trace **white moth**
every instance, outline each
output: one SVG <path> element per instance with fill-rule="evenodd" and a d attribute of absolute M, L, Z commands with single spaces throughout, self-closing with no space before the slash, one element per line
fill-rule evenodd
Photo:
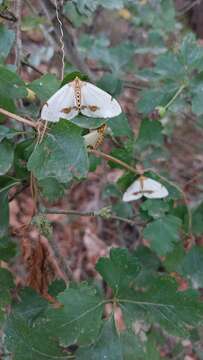
<path fill-rule="evenodd" d="M 95 130 L 91 131 L 87 134 L 83 136 L 85 143 L 85 145 L 94 149 L 95 149 L 100 145 L 102 144 L 104 139 L 105 133 L 107 127 L 106 125 L 102 125 L 101 127 Z"/>
<path fill-rule="evenodd" d="M 97 130 L 94 130 L 89 133 L 83 136 L 85 143 L 86 146 L 89 146 L 94 148 L 96 145 L 99 139 L 99 135 Z"/>
<path fill-rule="evenodd" d="M 161 184 L 159 182 L 152 179 L 144 176 L 140 176 L 137 180 L 134 181 L 126 191 L 123 196 L 123 200 L 124 202 L 128 202 L 139 199 L 143 196 L 147 198 L 153 199 L 157 199 L 167 197 L 168 195 L 168 190 Z"/>
<path fill-rule="evenodd" d="M 58 122 L 61 118 L 69 120 L 75 117 L 79 112 L 88 117 L 94 117 L 109 118 L 114 117 L 120 114 L 122 110 L 119 104 L 111 95 L 92 84 L 88 82 L 81 81 L 77 76 L 73 81 L 65 85 L 61 88 L 46 102 L 42 108 L 41 113 L 41 119 L 51 122 Z"/>

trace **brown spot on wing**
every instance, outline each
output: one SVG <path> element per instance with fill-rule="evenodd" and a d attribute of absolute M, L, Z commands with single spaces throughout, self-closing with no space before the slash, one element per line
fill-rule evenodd
<path fill-rule="evenodd" d="M 73 109 L 72 107 L 68 107 L 67 108 L 63 108 L 63 109 L 59 111 L 61 112 L 67 114 L 71 112 Z"/>
<path fill-rule="evenodd" d="M 89 105 L 88 107 L 90 111 L 94 112 L 98 110 L 100 110 L 98 109 L 100 108 L 95 105 Z"/>

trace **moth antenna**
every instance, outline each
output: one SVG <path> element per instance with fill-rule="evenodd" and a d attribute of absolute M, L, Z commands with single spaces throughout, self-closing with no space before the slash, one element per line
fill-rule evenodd
<path fill-rule="evenodd" d="M 60 1 L 60 6 L 59 4 L 59 0 L 55 0 L 56 17 L 59 24 L 60 34 L 60 40 L 61 48 L 60 48 L 62 56 L 61 59 L 62 64 L 61 73 L 61 79 L 62 81 L 64 77 L 64 73 L 65 61 L 64 63 L 65 57 L 64 42 L 64 38 L 63 25 L 62 20 L 60 18 L 59 11 L 61 10 L 58 10 L 63 8 L 63 0 Z"/>

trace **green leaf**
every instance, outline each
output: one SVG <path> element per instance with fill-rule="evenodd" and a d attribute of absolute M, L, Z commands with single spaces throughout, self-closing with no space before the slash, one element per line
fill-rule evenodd
<path fill-rule="evenodd" d="M 116 214 L 118 216 L 126 218 L 133 218 L 134 213 L 133 212 L 132 204 L 128 203 L 123 203 L 125 202 L 121 201 L 114 204 L 112 206 L 112 212 Z"/>
<path fill-rule="evenodd" d="M 165 94 L 161 90 L 157 89 L 152 89 L 154 90 L 149 89 L 151 90 L 143 90 L 140 95 L 140 98 L 137 104 L 137 107 L 139 112 L 147 115 L 148 114 L 154 110 L 157 106 L 164 105 L 167 103 Z"/>
<path fill-rule="evenodd" d="M 83 348 L 79 349 L 76 353 L 76 360 L 99 360 L 103 359 L 110 360 L 143 360 L 144 353 L 142 348 L 141 343 L 136 335 L 131 332 L 124 331 L 120 336 L 116 329 L 114 320 L 113 316 L 108 320 L 103 322 L 103 327 L 96 342 L 88 348 Z"/>
<path fill-rule="evenodd" d="M 0 25 L 0 55 L 2 59 L 6 59 L 13 45 L 15 37 L 15 33 L 13 30 L 9 30 L 5 25 L 1 24 Z"/>
<path fill-rule="evenodd" d="M 5 127 L 7 126 L 0 125 L 0 142 L 4 139 L 10 139 L 18 135 L 23 133 L 19 131 L 11 128 Z"/>
<path fill-rule="evenodd" d="M 183 38 L 180 50 L 180 55 L 181 59 L 187 67 L 187 71 L 189 69 L 190 71 L 194 69 L 195 67 L 198 71 L 199 66 L 202 70 L 203 52 L 203 50 L 201 46 L 199 46 L 196 39 L 194 34 L 193 33 L 189 33 Z"/>
<path fill-rule="evenodd" d="M 0 260 L 6 261 L 10 261 L 8 260 L 16 255 L 16 244 L 9 239 L 9 238 L 5 236 L 0 238 Z"/>
<path fill-rule="evenodd" d="M 143 150 L 149 146 L 161 146 L 163 145 L 163 141 L 162 126 L 160 122 L 156 121 L 151 121 L 146 119 L 141 122 L 141 124 L 137 140 L 136 141 L 136 146 L 141 150 Z"/>
<path fill-rule="evenodd" d="M 163 264 L 165 268 L 168 272 L 176 272 L 180 273 L 181 269 L 181 264 L 185 256 L 185 251 L 183 245 L 183 243 L 177 243 L 174 247 L 173 251 L 166 255 Z"/>
<path fill-rule="evenodd" d="M 77 9 L 76 5 L 70 2 L 66 2 L 64 6 L 64 12 L 65 14 L 68 18 L 74 25 L 77 29 L 78 28 L 83 24 L 85 24 L 90 25 L 92 21 L 91 17 L 87 17 L 86 15 L 80 14 L 77 10 Z"/>
<path fill-rule="evenodd" d="M 34 290 L 25 287 L 18 295 L 18 302 L 13 303 L 12 311 L 6 322 L 5 329 L 5 342 L 7 349 L 13 353 L 11 357 L 15 360 L 30 360 L 37 359 L 42 360 L 55 358 L 56 359 L 61 359 L 66 358 L 63 352 L 59 347 L 56 337 L 51 335 L 43 317 L 43 316 L 48 304 L 48 302 L 38 295 Z"/>
<path fill-rule="evenodd" d="M 80 114 L 75 117 L 69 120 L 68 121 L 73 124 L 77 125 L 79 127 L 87 129 L 94 129 L 99 127 L 108 121 L 109 123 L 109 120 L 107 119 L 101 119 L 93 118 L 89 118 L 81 114 Z M 116 119 L 115 117 L 114 119 Z"/>
<path fill-rule="evenodd" d="M 201 92 L 199 89 L 199 91 L 194 93 L 192 97 L 192 112 L 198 116 L 202 115 L 203 113 L 203 106 L 202 101 L 203 93 L 202 89 Z"/>
<path fill-rule="evenodd" d="M 65 183 L 71 180 L 75 177 L 80 179 L 86 176 L 88 171 L 88 160 L 87 151 L 82 137 L 80 128 L 66 121 L 61 121 L 53 126 L 52 132 L 47 134 L 42 143 L 37 145 L 30 157 L 27 164 L 28 170 L 33 172 L 34 176 L 39 180 L 41 180 L 52 177 L 61 183 Z"/>
<path fill-rule="evenodd" d="M 27 139 L 22 141 L 17 144 L 15 148 L 14 161 L 15 175 L 21 179 L 26 180 L 29 174 L 27 168 L 27 162 L 30 156 L 34 149 L 35 145 L 34 138 L 32 139 Z"/>
<path fill-rule="evenodd" d="M 43 315 L 49 304 L 49 303 L 32 289 L 30 288 L 23 288 L 18 294 L 17 302 L 16 299 L 12 304 L 12 310 L 13 314 L 22 316 L 27 322 L 31 326 L 37 319 Z"/>
<path fill-rule="evenodd" d="M 113 118 L 108 120 L 107 124 L 111 129 L 113 133 L 113 136 L 127 136 L 132 137 L 133 135 L 133 133 L 128 121 L 127 116 L 123 113 L 122 113 L 116 117 Z"/>
<path fill-rule="evenodd" d="M 133 142 L 130 140 L 124 143 L 123 143 L 121 148 L 114 148 L 111 153 L 110 155 L 123 161 L 127 163 L 128 164 L 134 164 L 134 155 Z M 120 165 L 112 161 L 109 161 L 109 165 L 113 168 L 119 168 L 123 169 L 124 168 Z"/>
<path fill-rule="evenodd" d="M 136 278 L 136 285 L 140 287 L 144 287 L 149 285 L 151 283 L 152 279 L 156 277 L 159 269 L 161 265 L 161 263 L 157 255 L 148 248 L 144 246 L 139 246 L 134 253 L 134 254 L 137 258 L 141 266 L 141 270 Z"/>
<path fill-rule="evenodd" d="M 107 199 L 112 197 L 117 198 L 119 198 L 121 196 L 121 192 L 119 191 L 117 186 L 115 185 L 117 184 L 111 183 L 107 183 L 104 188 L 102 192 L 102 199 Z"/>
<path fill-rule="evenodd" d="M 0 207 L 1 211 L 0 222 L 0 238 L 8 235 L 9 217 L 9 211 L 8 196 L 7 191 L 4 191 L 0 193 Z"/>
<path fill-rule="evenodd" d="M 78 71 L 74 71 L 70 73 L 64 75 L 64 78 L 60 86 L 61 87 L 68 83 L 72 81 L 77 77 L 81 78 L 79 79 L 83 81 L 87 81 L 89 80 L 87 75 L 82 73 Z"/>
<path fill-rule="evenodd" d="M 161 217 L 166 214 L 169 210 L 169 205 L 168 203 L 158 199 L 147 199 L 141 204 L 140 208 L 145 212 L 151 217 L 154 219 L 160 218 Z"/>
<path fill-rule="evenodd" d="M 0 66 L 0 95 L 4 98 L 6 93 L 7 98 L 14 99 L 19 99 L 24 97 L 27 95 L 27 91 L 25 85 L 23 81 L 17 74 L 3 66 Z"/>
<path fill-rule="evenodd" d="M 111 9 L 119 9 L 123 8 L 124 4 L 124 1 L 122 0 L 113 0 L 110 2 L 107 0 L 97 0 L 99 4 L 100 5 L 104 7 L 104 8 Z"/>
<path fill-rule="evenodd" d="M 16 111 L 15 103 L 14 103 L 13 99 L 10 98 L 4 95 L 4 96 L 0 94 L 0 107 L 2 107 L 4 109 L 13 113 L 17 112 Z M 2 114 L 0 114 L 0 121 L 5 119 L 6 116 Z"/>
<path fill-rule="evenodd" d="M 112 287 L 114 294 L 114 301 L 121 309 L 123 313 L 126 325 L 131 327 L 133 322 L 139 320 L 145 320 L 153 324 L 158 323 L 171 334 L 181 336 L 187 336 L 189 332 L 188 329 L 189 326 L 195 326 L 203 320 L 203 304 L 199 297 L 198 292 L 192 290 L 182 291 L 178 291 L 178 286 L 174 278 L 167 276 L 159 276 L 153 277 L 146 284 L 142 284 L 140 290 L 138 285 L 139 281 L 139 276 L 138 261 L 135 255 L 129 254 L 126 249 L 119 249 L 113 249 L 113 257 L 100 259 L 96 267 L 106 282 Z M 157 265 L 151 267 L 155 269 Z M 142 262 L 144 265 L 144 258 Z M 145 267 L 147 265 L 145 260 Z"/>
<path fill-rule="evenodd" d="M 203 202 L 201 202 L 196 209 L 193 210 L 192 217 L 192 229 L 194 234 L 197 235 L 201 235 L 203 232 Z"/>
<path fill-rule="evenodd" d="M 35 80 L 27 85 L 29 88 L 30 89 L 36 93 L 38 97 L 42 102 L 46 102 L 59 88 L 60 86 L 60 82 L 56 77 L 55 75 L 49 74 L 45 74 L 40 78 Z"/>
<path fill-rule="evenodd" d="M 11 290 L 14 286 L 14 285 L 11 273 L 7 270 L 2 268 L 0 268 L 0 290 L 1 288 L 0 295 L 0 323 L 1 323 L 4 317 L 5 309 L 6 311 L 6 306 L 10 304 L 11 300 Z"/>
<path fill-rule="evenodd" d="M 159 276 L 151 281 L 147 289 L 141 291 L 125 290 L 124 292 L 119 294 L 118 302 L 119 302 L 125 318 L 127 322 L 131 322 L 135 319 L 144 319 L 151 323 L 159 323 L 165 330 L 174 335 L 187 337 L 189 333 L 188 326 L 197 326 L 197 324 L 202 322 L 203 316 L 203 304 L 199 299 L 198 293 L 192 290 L 182 291 L 178 291 L 176 282 L 173 278 L 166 276 Z"/>
<path fill-rule="evenodd" d="M 100 273 L 102 277 L 113 290 L 115 295 L 119 289 L 126 288 L 130 283 L 134 281 L 140 270 L 139 262 L 135 256 L 130 254 L 127 249 L 118 248 L 116 249 L 111 249 L 110 254 L 110 258 L 102 257 L 99 260 L 96 265 L 96 270 Z"/>
<path fill-rule="evenodd" d="M 172 79 L 176 81 L 177 79 L 181 79 L 183 77 L 184 73 L 184 69 L 183 65 L 179 60 L 176 54 L 169 52 L 166 53 L 161 55 L 160 55 L 158 59 L 157 58 L 156 66 L 154 70 L 157 74 L 159 74 L 160 79 L 167 79 L 171 80 Z"/>
<path fill-rule="evenodd" d="M 111 74 L 106 74 L 97 82 L 97 86 L 101 88 L 105 91 L 111 94 L 113 97 L 118 96 L 119 96 L 122 90 L 122 80 L 116 77 Z"/>
<path fill-rule="evenodd" d="M 55 178 L 50 178 L 52 177 L 39 181 L 38 183 L 42 196 L 48 200 L 49 202 L 53 202 L 63 197 L 65 190 L 65 184 L 62 184 L 58 182 Z"/>
<path fill-rule="evenodd" d="M 5 192 L 3 191 L 7 191 L 11 188 L 19 184 L 20 184 L 20 180 L 19 180 L 15 178 L 10 176 L 5 175 L 0 177 L 0 193 Z"/>
<path fill-rule="evenodd" d="M 89 157 L 89 171 L 91 172 L 95 172 L 95 171 L 98 165 L 99 166 L 101 163 L 101 158 L 99 158 L 95 156 L 92 154 L 90 154 Z"/>
<path fill-rule="evenodd" d="M 102 6 L 109 9 L 119 9 L 123 7 L 123 0 L 112 0 L 110 4 L 108 0 L 90 0 L 86 1 L 82 0 L 73 0 L 73 1 L 77 6 L 79 13 L 83 14 L 87 16 L 89 15 L 90 16 L 92 12 L 94 12 L 97 8 L 98 6 Z"/>
<path fill-rule="evenodd" d="M 202 288 L 203 286 L 203 248 L 199 246 L 193 246 L 185 256 L 179 264 L 180 272 L 180 273 L 190 281 L 194 289 Z"/>
<path fill-rule="evenodd" d="M 136 177 L 134 176 L 136 175 L 130 172 L 125 172 L 124 175 L 123 175 L 119 178 L 117 182 L 119 190 L 123 192 L 134 182 Z"/>
<path fill-rule="evenodd" d="M 158 255 L 163 256 L 172 251 L 175 245 L 180 239 L 179 233 L 181 225 L 181 220 L 178 218 L 174 216 L 170 215 L 166 215 L 161 218 L 150 223 L 146 226 L 144 230 L 143 235 L 146 239 L 150 241 L 150 245 L 151 247 Z"/>
<path fill-rule="evenodd" d="M 49 335 L 49 329 L 45 328 L 47 327 L 38 325 L 34 326 L 29 325 L 25 314 L 18 314 L 13 313 L 9 318 L 6 324 L 5 333 L 6 335 L 5 342 L 7 349 L 13 353 L 12 359 L 17 360 L 31 360 L 35 359 L 39 360 L 56 359 L 64 359 L 66 358 L 62 349 L 60 349 L 55 338 Z"/>
<path fill-rule="evenodd" d="M 3 175 L 8 172 L 8 171 L 11 167 L 13 163 L 14 155 L 14 150 L 12 144 L 7 140 L 3 140 L 0 144 L 0 175 Z"/>
<path fill-rule="evenodd" d="M 66 288 L 66 284 L 61 278 L 60 280 L 56 280 L 52 282 L 49 286 L 48 293 L 49 291 L 49 294 L 55 297 L 60 293 L 64 291 Z"/>
<path fill-rule="evenodd" d="M 111 69 L 115 76 L 119 78 L 122 70 L 125 67 L 129 64 L 134 54 L 136 47 L 133 42 L 128 41 L 124 41 L 113 47 L 108 47 L 109 43 L 109 39 L 103 36 L 97 37 L 92 37 L 92 42 L 90 38 L 89 38 L 85 45 L 86 51 L 88 46 L 88 56 L 93 59 L 97 60 L 104 64 Z"/>
<path fill-rule="evenodd" d="M 56 309 L 50 308 L 45 315 L 47 316 L 46 323 L 48 328 L 53 330 L 53 334 L 56 334 L 62 346 L 68 346 L 76 343 L 82 345 L 91 343 L 92 341 L 96 339 L 100 328 L 104 302 L 96 289 L 84 283 L 77 285 L 73 285 L 66 289 L 63 293 L 59 294 L 58 299 L 63 305 L 61 308 Z"/>

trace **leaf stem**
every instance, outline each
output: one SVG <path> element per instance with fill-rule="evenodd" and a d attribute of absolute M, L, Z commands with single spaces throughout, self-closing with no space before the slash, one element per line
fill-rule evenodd
<path fill-rule="evenodd" d="M 135 168 L 129 165 L 123 161 L 119 159 L 105 153 L 94 149 L 93 149 L 88 150 L 88 151 L 98 157 L 101 157 L 108 161 L 111 161 L 120 165 L 127 170 L 134 173 L 134 174 L 138 175 L 139 173 Z"/>
<path fill-rule="evenodd" d="M 176 99 L 182 92 L 185 88 L 187 86 L 184 84 L 180 86 L 180 87 L 170 101 L 164 106 L 165 110 L 167 110 Z"/>
<path fill-rule="evenodd" d="M 13 119 L 22 123 L 26 125 L 28 125 L 34 128 L 37 128 L 38 124 L 32 121 L 22 117 L 16 114 L 10 112 L 2 108 L 0 108 L 0 113 Z"/>

